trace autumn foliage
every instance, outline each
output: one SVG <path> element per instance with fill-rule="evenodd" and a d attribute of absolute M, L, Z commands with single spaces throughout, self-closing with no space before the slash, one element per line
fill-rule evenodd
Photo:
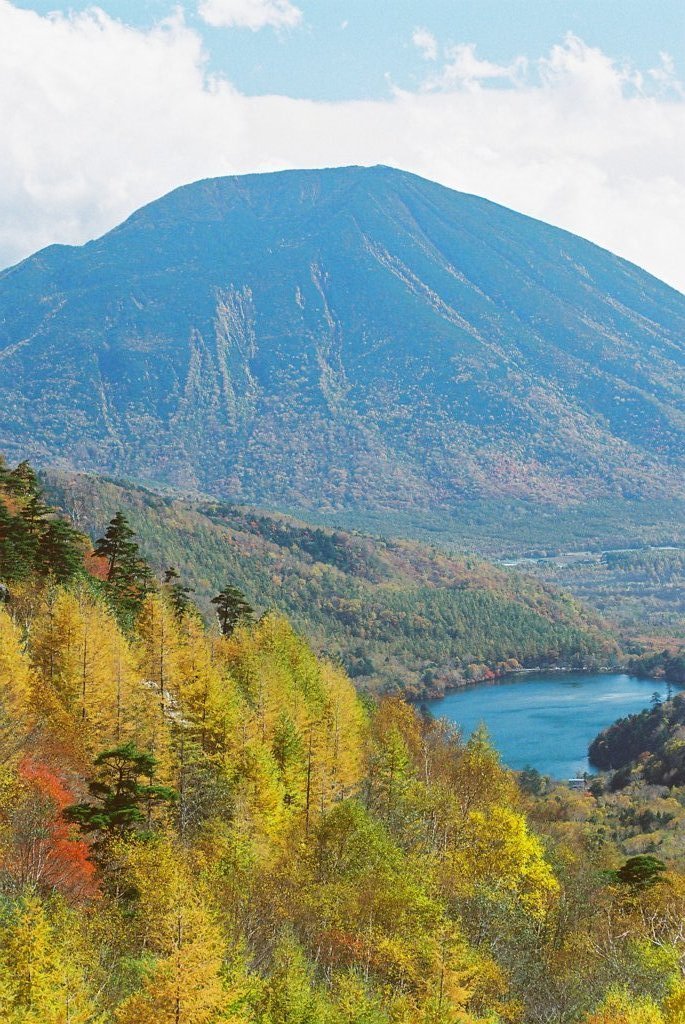
<path fill-rule="evenodd" d="M 67 581 L 34 573 L 9 580 L 8 601 L 0 604 L 0 1021 L 15 1024 L 549 1024 L 683 1024 L 685 881 L 674 863 L 647 876 L 623 869 L 621 849 L 591 820 L 592 793 L 553 795 L 533 802 L 480 730 L 468 739 L 397 698 L 361 699 L 339 664 L 319 657 L 281 615 L 224 617 L 221 625 L 203 622 L 176 571 L 157 582 L 140 560 L 134 540 L 121 518 L 109 538 L 106 572 L 76 572 Z"/>

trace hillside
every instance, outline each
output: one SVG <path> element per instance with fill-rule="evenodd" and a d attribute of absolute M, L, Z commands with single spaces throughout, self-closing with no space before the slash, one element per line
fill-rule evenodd
<path fill-rule="evenodd" d="M 274 608 L 286 614 L 317 648 L 339 656 L 359 685 L 426 693 L 505 669 L 512 658 L 526 666 L 550 664 L 585 665 L 607 664 L 617 652 L 605 623 L 561 592 L 472 557 L 455 556 L 415 542 L 385 540 L 309 526 L 291 518 L 233 505 L 185 500 L 83 474 L 51 472 L 45 476 L 49 497 L 93 537 L 99 536 L 116 508 L 124 510 L 137 534 L 145 556 L 158 572 L 173 564 L 195 589 L 199 605 L 209 612 L 208 599 L 229 580 L 239 587 L 258 610 Z"/>
<path fill-rule="evenodd" d="M 457 516 L 464 499 L 485 501 L 492 513 L 502 499 L 541 502 L 553 507 L 575 502 L 682 500 L 685 438 L 685 298 L 636 267 L 577 237 L 490 203 L 390 168 L 349 168 L 206 180 L 180 189 L 135 213 L 121 227 L 82 247 L 52 246 L 0 275 L 0 444 L 10 455 L 200 490 L 224 499 L 287 509 Z"/>
<path fill-rule="evenodd" d="M 636 776 L 651 784 L 681 787 L 685 785 L 685 696 L 677 693 L 672 699 L 662 703 L 655 700 L 651 708 L 619 720 L 600 733 L 592 742 L 589 749 L 590 760 L 599 768 L 614 770 L 613 785 L 616 789 L 624 787 Z M 685 654 L 668 658 L 669 677 L 679 686 L 685 685 Z"/>
<path fill-rule="evenodd" d="M 683 816 L 678 791 L 645 807 L 645 792 L 613 800 L 549 785 L 532 771 L 517 776 L 503 768 L 482 730 L 465 741 L 446 723 L 421 714 L 399 698 L 362 699 L 338 664 L 317 656 L 282 616 L 272 614 L 207 629 L 179 582 L 157 583 L 121 515 L 113 518 L 92 554 L 90 544 L 46 506 L 30 465 L 7 468 L 0 459 L 0 1017 L 5 1024 L 493 1024 L 545 1024 L 680 1024 L 685 996 L 682 974 L 685 877 L 681 842 L 665 842 Z M 294 547 L 341 559 L 343 538 L 306 531 L 283 519 L 257 519 L 262 531 L 287 533 Z M 625 847 L 654 849 L 661 853 L 626 857 Z M 222 511 L 244 525 L 238 509 Z"/>

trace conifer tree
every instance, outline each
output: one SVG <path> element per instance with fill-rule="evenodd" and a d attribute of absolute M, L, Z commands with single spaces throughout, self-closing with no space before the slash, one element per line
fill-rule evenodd
<path fill-rule="evenodd" d="M 285 934 L 280 940 L 275 950 L 271 975 L 264 994 L 264 1020 L 287 1023 L 303 1021 L 309 1024 L 324 1024 L 328 1016 L 324 1001 L 315 984 L 314 973 L 301 948 L 292 935 Z"/>
<path fill-rule="evenodd" d="M 106 558 L 108 562 L 107 579 L 112 588 L 116 600 L 123 610 L 129 612 L 137 611 L 151 584 L 151 571 L 140 555 L 138 544 L 132 539 L 135 535 L 123 513 L 119 510 L 110 522 L 104 536 L 97 541 L 94 548 L 94 555 Z"/>
<path fill-rule="evenodd" d="M 37 475 L 30 464 L 27 460 L 23 460 L 13 469 L 9 473 L 5 482 L 5 486 L 9 493 L 21 497 L 39 496 L 41 490 Z"/>
<path fill-rule="evenodd" d="M 254 614 L 254 610 L 240 590 L 228 584 L 221 592 L 212 599 L 211 603 L 215 605 L 221 631 L 224 636 L 231 636 L 240 623 L 249 621 Z"/>
<path fill-rule="evenodd" d="M 144 980 L 142 988 L 123 1003 L 116 1016 L 116 1024 L 208 1024 L 215 1021 L 241 1021 L 240 1017 L 224 1016 L 230 996 L 223 984 L 221 932 L 209 912 L 202 894 L 194 888 L 181 852 L 161 836 L 156 841 L 127 848 L 126 855 L 129 881 L 137 896 L 133 926 L 146 946 L 157 958 Z"/>
<path fill-rule="evenodd" d="M 215 640 L 208 635 L 200 616 L 188 616 L 184 621 L 183 638 L 177 650 L 176 666 L 180 682 L 179 693 L 182 714 L 189 724 L 187 728 L 205 753 L 224 756 L 231 750 L 235 751 L 238 745 L 237 736 L 247 714 L 244 699 L 235 681 L 225 670 L 214 648 Z"/>
<path fill-rule="evenodd" d="M 29 534 L 34 537 L 40 537 L 44 525 L 45 517 L 54 511 L 44 502 L 40 492 L 31 495 L 21 508 L 20 515 L 27 527 Z"/>
<path fill-rule="evenodd" d="M 0 947 L 0 974 L 6 982 L 0 989 L 0 1013 L 5 1024 L 92 1024 L 99 1019 L 81 972 L 63 943 L 64 937 L 52 923 L 37 895 L 29 894 L 17 905 Z"/>
<path fill-rule="evenodd" d="M 65 582 L 73 578 L 82 567 L 83 563 L 80 535 L 65 521 L 56 519 L 47 523 L 38 543 L 35 558 L 35 566 L 38 573 L 43 576 L 53 576 L 58 583 Z"/>
<path fill-rule="evenodd" d="M 137 624 L 138 633 L 142 641 L 140 664 L 142 674 L 159 692 L 161 708 L 165 708 L 170 697 L 175 701 L 178 697 L 179 672 L 178 665 L 180 643 L 179 624 L 174 614 L 160 594 L 150 593 L 144 598 Z"/>
<path fill-rule="evenodd" d="M 84 832 L 110 835 L 127 833 L 144 824 L 151 825 L 153 808 L 175 798 L 175 791 L 169 787 L 154 783 L 157 759 L 147 751 L 140 751 L 131 741 L 118 747 L 104 751 L 95 758 L 94 764 L 98 771 L 97 776 L 88 785 L 93 801 L 76 804 L 65 809 L 64 815 L 67 820 L 76 823 Z"/>
<path fill-rule="evenodd" d="M 37 538 L 31 534 L 27 525 L 20 515 L 12 515 L 0 496 L 0 579 L 11 581 L 23 580 L 29 575 L 32 569 L 36 552 Z"/>
<path fill-rule="evenodd" d="M 181 618 L 192 606 L 189 595 L 194 592 L 194 589 L 182 583 L 180 575 L 175 567 L 170 567 L 165 571 L 164 578 L 164 584 L 169 596 L 171 605 L 177 617 Z"/>
<path fill-rule="evenodd" d="M 94 555 L 107 558 L 108 562 L 108 580 L 112 581 L 120 571 L 126 572 L 133 564 L 138 555 L 138 546 L 132 539 L 135 535 L 123 513 L 119 510 L 109 523 L 104 536 L 95 543 Z"/>
<path fill-rule="evenodd" d="M 18 715 L 24 715 L 29 709 L 33 691 L 31 666 L 22 643 L 19 629 L 6 609 L 0 605 L 0 693 L 3 704 Z"/>
<path fill-rule="evenodd" d="M 114 738 L 114 721 L 117 711 L 115 699 L 118 667 L 118 641 L 120 634 L 112 613 L 104 601 L 94 597 L 85 589 L 75 591 L 58 587 L 47 590 L 31 634 L 31 651 L 47 693 L 53 696 L 63 711 L 72 718 L 72 725 L 79 721 L 79 740 L 90 749 Z"/>

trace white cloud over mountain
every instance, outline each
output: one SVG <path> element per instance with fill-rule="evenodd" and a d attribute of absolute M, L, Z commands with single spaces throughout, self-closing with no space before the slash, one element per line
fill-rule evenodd
<path fill-rule="evenodd" d="M 108 229 L 140 205 L 182 183 L 206 176 L 295 167 L 358 163 L 388 163 L 489 198 L 578 233 L 630 259 L 685 291 L 681 230 L 685 219 L 685 98 L 666 54 L 658 68 L 638 73 L 570 36 L 539 61 L 512 60 L 506 67 L 488 62 L 467 45 L 448 49 L 442 63 L 430 60 L 428 78 L 416 91 L 396 89 L 383 101 L 318 102 L 277 96 L 246 97 L 224 78 L 208 74 L 200 38 L 178 15 L 147 32 L 130 28 L 100 12 L 42 17 L 0 0 L 0 264 L 6 265 L 53 241 L 79 243 Z M 215 0 L 216 10 L 286 7 L 268 0 Z"/>

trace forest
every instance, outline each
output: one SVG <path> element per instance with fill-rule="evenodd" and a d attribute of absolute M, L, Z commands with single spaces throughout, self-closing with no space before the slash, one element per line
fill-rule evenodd
<path fill-rule="evenodd" d="M 453 554 L 426 544 L 315 527 L 283 515 L 230 504 L 187 499 L 92 475 L 50 472 L 44 474 L 50 499 L 71 515 L 92 538 L 99 536 L 114 508 L 123 509 L 135 529 L 143 554 L 159 573 L 173 563 L 195 589 L 195 599 L 204 612 L 224 578 L 232 578 L 256 608 L 280 610 L 322 653 L 339 659 L 358 687 L 378 692 L 402 692 L 411 696 L 431 695 L 473 680 L 489 678 L 525 666 L 603 667 L 617 661 L 618 647 L 608 623 L 562 591 L 472 556 Z"/>
<path fill-rule="evenodd" d="M 657 858 L 619 821 L 613 793 L 570 791 L 529 774 L 506 771 L 482 730 L 465 741 L 452 726 L 424 716 L 398 696 L 360 696 L 338 663 L 316 655 L 280 614 L 256 615 L 230 579 L 214 598 L 212 620 L 200 616 L 185 578 L 171 565 L 159 579 L 146 564 L 127 518 L 116 510 L 94 544 L 46 506 L 30 465 L 0 469 L 0 1018 L 8 1024 L 521 1024 L 681 1024 L 685 1019 L 685 865 L 677 844 Z M 651 795 L 652 803 L 678 804 L 677 793 Z"/>

